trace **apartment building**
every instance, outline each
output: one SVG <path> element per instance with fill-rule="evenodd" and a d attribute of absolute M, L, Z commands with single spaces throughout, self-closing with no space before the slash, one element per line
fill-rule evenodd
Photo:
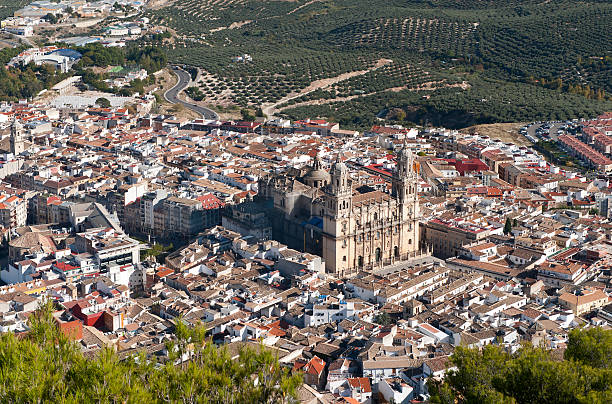
<path fill-rule="evenodd" d="M 201 202 L 196 200 L 171 196 L 158 203 L 154 210 L 154 233 L 162 235 L 178 234 L 187 237 L 194 236 L 203 230 L 203 222 L 204 210 Z"/>
<path fill-rule="evenodd" d="M 112 266 L 120 266 L 130 264 L 134 265 L 140 263 L 140 244 L 126 235 L 111 228 L 94 228 L 82 233 L 77 233 L 74 245 L 75 249 L 80 253 L 87 252 L 93 255 L 97 264 L 102 272 L 107 272 Z"/>
<path fill-rule="evenodd" d="M 27 202 L 17 196 L 2 194 L 0 197 L 0 226 L 7 228 L 12 228 L 24 226 L 26 224 L 27 216 Z"/>
<path fill-rule="evenodd" d="M 559 296 L 559 304 L 564 307 L 570 309 L 575 315 L 579 316 L 585 313 L 587 313 L 595 309 L 602 307 L 608 303 L 608 295 L 600 289 L 585 289 L 576 293 L 565 293 Z"/>
<path fill-rule="evenodd" d="M 447 258 L 457 256 L 462 252 L 462 247 L 483 240 L 492 233 L 489 229 L 464 219 L 447 220 L 437 219 L 433 219 L 423 225 L 422 228 L 423 233 L 422 238 L 425 242 L 433 247 L 434 255 L 440 258 Z"/>

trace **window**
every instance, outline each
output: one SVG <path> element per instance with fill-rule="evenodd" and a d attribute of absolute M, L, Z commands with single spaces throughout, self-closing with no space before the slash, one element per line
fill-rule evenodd
<path fill-rule="evenodd" d="M 379 248 L 378 247 L 375 251 L 375 258 L 377 263 L 381 261 L 382 257 L 381 249 Z"/>
<path fill-rule="evenodd" d="M 346 262 L 346 256 L 347 255 L 343 256 L 343 262 Z"/>
<path fill-rule="evenodd" d="M 363 267 L 363 256 L 359 256 L 358 259 L 358 267 Z"/>
<path fill-rule="evenodd" d="M 399 256 L 399 250 L 398 246 L 394 246 L 394 255 L 397 259 Z"/>

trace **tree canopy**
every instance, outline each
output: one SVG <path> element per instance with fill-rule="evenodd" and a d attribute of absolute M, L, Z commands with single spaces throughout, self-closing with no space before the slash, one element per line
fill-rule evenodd
<path fill-rule="evenodd" d="M 165 67 L 167 63 L 167 58 L 164 52 L 157 48 L 149 46 L 141 47 L 131 47 L 127 49 L 112 47 L 105 47 L 98 43 L 94 43 L 81 47 L 69 47 L 83 54 L 81 58 L 69 72 L 63 73 L 49 64 L 36 65 L 32 63 L 25 65 L 19 65 L 0 70 L 0 100 L 9 100 L 14 101 L 24 98 L 32 98 L 45 89 L 49 89 L 59 82 L 73 75 L 80 75 L 84 83 L 99 91 L 116 93 L 123 96 L 129 96 L 136 92 L 143 94 L 146 86 L 155 82 L 155 77 L 151 75 L 144 80 L 136 79 L 131 82 L 129 86 L 111 89 L 104 80 L 110 78 L 109 73 L 98 73 L 88 68 L 92 67 L 125 66 L 129 68 L 143 68 L 149 73 L 155 72 Z M 9 48 L 0 50 L 0 63 L 4 65 L 26 48 Z"/>
<path fill-rule="evenodd" d="M 563 360 L 554 359 L 550 350 L 526 344 L 512 355 L 496 345 L 488 345 L 482 350 L 458 347 L 451 358 L 457 369 L 450 371 L 443 382 L 430 381 L 429 385 L 433 403 L 589 403 L 612 403 L 612 331 L 599 328 L 593 328 L 586 330 L 576 329 L 570 332 L 568 346 Z"/>
<path fill-rule="evenodd" d="M 143 353 L 122 361 L 111 347 L 105 348 L 93 359 L 85 358 L 77 344 L 60 332 L 53 317 L 51 305 L 47 305 L 29 318 L 30 331 L 19 337 L 10 332 L 0 336 L 0 401 L 17 403 L 46 402 L 81 403 L 161 403 L 165 402 L 204 403 L 278 403 L 291 401 L 302 382 L 301 374 L 289 374 L 290 370 L 281 366 L 272 352 L 263 348 L 241 350 L 238 358 L 233 358 L 226 349 L 218 348 L 206 339 L 205 327 L 189 328 L 179 319 L 175 324 L 175 340 L 167 343 L 168 359 L 165 363 L 153 361 Z"/>
<path fill-rule="evenodd" d="M 106 98 L 104 97 L 100 97 L 96 99 L 96 104 L 101 107 L 104 108 L 108 108 L 111 106 L 111 102 Z"/>
<path fill-rule="evenodd" d="M 506 218 L 506 219 L 503 231 L 506 235 L 510 233 L 512 230 L 512 224 L 510 220 L 510 218 Z"/>

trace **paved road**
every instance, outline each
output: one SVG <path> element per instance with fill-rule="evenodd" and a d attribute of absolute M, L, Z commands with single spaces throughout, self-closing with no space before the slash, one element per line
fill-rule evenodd
<path fill-rule="evenodd" d="M 553 141 L 558 141 L 558 135 L 557 133 L 560 128 L 563 124 L 564 123 L 553 123 L 549 131 L 549 139 Z M 535 124 L 528 128 L 527 130 L 529 135 L 530 135 L 535 138 L 538 138 L 535 132 L 539 128 L 545 124 L 543 123 L 539 124 Z"/>
<path fill-rule="evenodd" d="M 170 89 L 164 94 L 164 98 L 171 103 L 178 103 L 183 105 L 187 108 L 201 115 L 205 119 L 212 119 L 219 120 L 219 115 L 213 111 L 207 108 L 194 104 L 192 104 L 178 98 L 179 93 L 187 87 L 191 81 L 191 77 L 189 73 L 179 68 L 173 68 L 173 71 L 178 78 L 178 82 L 174 87 Z"/>

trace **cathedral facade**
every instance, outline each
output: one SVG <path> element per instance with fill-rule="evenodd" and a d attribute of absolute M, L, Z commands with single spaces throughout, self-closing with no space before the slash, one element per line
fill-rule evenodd
<path fill-rule="evenodd" d="M 298 177 L 287 176 L 261 179 L 259 191 L 261 197 L 273 201 L 272 218 L 274 225 L 274 238 L 295 248 L 322 255 L 327 272 L 349 277 L 363 270 L 370 270 L 414 257 L 419 251 L 419 206 L 417 190 L 418 179 L 417 166 L 410 151 L 404 147 L 398 154 L 390 193 L 353 185 L 348 167 L 340 160 L 336 161 L 329 172 L 324 170 L 318 157 L 308 172 Z"/>

